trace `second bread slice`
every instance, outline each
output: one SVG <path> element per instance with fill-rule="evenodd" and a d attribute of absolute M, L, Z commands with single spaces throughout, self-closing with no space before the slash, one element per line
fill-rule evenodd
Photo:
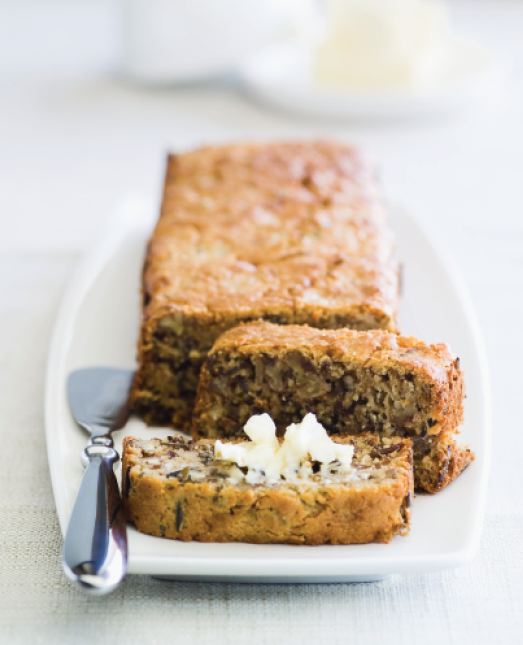
<path fill-rule="evenodd" d="M 453 480 L 473 458 L 471 451 L 456 446 L 453 436 L 463 417 L 463 379 L 458 360 L 444 343 L 429 345 L 415 339 L 380 330 L 361 332 L 350 330 L 321 330 L 302 325 L 279 325 L 260 321 L 234 328 L 223 334 L 214 345 L 202 370 L 193 420 L 194 436 L 218 437 L 239 435 L 249 415 L 265 411 L 273 417 L 278 427 L 284 427 L 312 411 L 330 433 L 376 432 L 383 436 L 413 437 L 416 487 L 434 493 Z"/>

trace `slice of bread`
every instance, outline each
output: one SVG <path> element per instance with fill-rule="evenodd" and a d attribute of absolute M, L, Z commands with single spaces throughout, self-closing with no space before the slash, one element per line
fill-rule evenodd
<path fill-rule="evenodd" d="M 308 412 L 313 412 L 330 434 L 372 432 L 384 437 L 400 436 L 413 438 L 415 486 L 420 490 L 435 492 L 450 483 L 474 457 L 470 450 L 460 448 L 453 439 L 463 418 L 463 379 L 458 360 L 445 344 L 430 344 L 382 330 L 360 331 L 346 329 L 322 330 L 304 325 L 281 325 L 259 321 L 236 327 L 226 332 L 216 341 L 202 369 L 193 419 L 193 436 L 214 438 L 240 435 L 246 421 L 253 414 L 267 411 L 280 429 L 299 420 Z"/>
<path fill-rule="evenodd" d="M 381 438 L 375 435 L 341 436 L 334 438 L 337 443 L 350 443 L 355 447 L 351 470 L 340 472 L 336 461 L 329 465 L 327 474 L 314 463 L 310 464 L 312 473 L 306 478 L 249 484 L 243 470 L 233 463 L 215 458 L 215 442 L 207 440 L 195 442 L 178 435 L 162 439 L 140 440 L 128 437 L 124 443 L 122 470 L 122 491 L 129 519 L 139 531 L 152 535 L 189 541 L 313 544 L 349 544 L 390 541 L 394 535 L 409 533 L 412 488 L 412 450 L 410 440 L 399 438 Z"/>

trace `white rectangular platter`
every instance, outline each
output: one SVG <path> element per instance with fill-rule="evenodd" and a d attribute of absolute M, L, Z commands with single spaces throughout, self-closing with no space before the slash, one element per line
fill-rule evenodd
<path fill-rule="evenodd" d="M 481 339 L 468 296 L 451 264 L 438 252 L 413 218 L 398 209 L 393 209 L 392 218 L 404 271 L 404 288 L 400 317 L 401 333 L 416 335 L 427 341 L 447 341 L 460 356 L 465 374 L 467 393 L 462 441 L 470 443 L 478 458 L 457 481 L 436 496 L 418 495 L 413 502 L 411 534 L 407 537 L 397 537 L 388 545 L 312 546 L 186 543 L 142 535 L 129 526 L 129 571 L 133 573 L 172 576 L 177 578 L 272 582 L 331 582 L 373 580 L 395 573 L 421 573 L 459 565 L 471 559 L 478 549 L 486 489 L 490 446 L 490 406 L 486 364 Z M 87 436 L 75 424 L 70 414 L 66 398 L 66 381 L 68 373 L 75 368 L 98 365 L 133 368 L 140 313 L 140 278 L 146 242 L 153 224 L 151 215 L 157 212 L 154 201 L 130 196 L 111 219 L 101 239 L 86 256 L 71 279 L 59 312 L 50 349 L 46 387 L 46 435 L 50 470 L 59 521 L 64 532 L 82 474 L 80 456 Z M 151 430 L 134 417 L 119 434 L 150 435 Z"/>

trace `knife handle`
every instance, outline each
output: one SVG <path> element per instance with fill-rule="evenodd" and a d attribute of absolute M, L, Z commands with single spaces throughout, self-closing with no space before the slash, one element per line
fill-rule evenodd
<path fill-rule="evenodd" d="M 83 456 L 87 464 L 69 522 L 64 543 L 63 564 L 66 575 L 90 593 L 99 595 L 111 592 L 124 578 L 127 568 L 127 541 L 125 515 L 122 502 L 113 468 L 113 464 L 118 460 L 118 455 L 112 446 L 112 442 L 108 437 L 97 443 L 93 443 L 87 446 Z"/>

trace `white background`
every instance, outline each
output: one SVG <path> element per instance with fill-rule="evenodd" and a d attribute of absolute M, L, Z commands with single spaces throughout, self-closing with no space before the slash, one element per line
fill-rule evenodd
<path fill-rule="evenodd" d="M 520 415 L 523 301 L 523 1 L 456 0 L 452 5 L 457 26 L 489 45 L 512 69 L 505 86 L 472 112 L 457 118 L 414 123 L 358 124 L 313 122 L 259 108 L 231 84 L 152 90 L 130 85 L 118 76 L 117 6 L 104 1 L 1 1 L 0 6 L 0 406 L 5 466 L 0 472 L 0 642 L 211 642 L 382 642 L 514 643 L 523 641 L 522 469 L 523 429 Z M 97 234 L 111 208 L 126 192 L 158 190 L 166 149 L 230 139 L 303 136 L 337 136 L 362 146 L 378 161 L 387 195 L 411 210 L 456 260 L 470 289 L 483 328 L 490 360 L 494 407 L 494 448 L 487 518 L 481 554 L 473 564 L 453 572 L 413 578 L 395 578 L 373 585 L 297 586 L 270 587 L 165 583 L 134 577 L 112 597 L 99 601 L 84 598 L 64 582 L 58 565 L 60 543 L 46 468 L 42 418 L 43 371 L 50 331 L 62 289 L 82 250 Z"/>

